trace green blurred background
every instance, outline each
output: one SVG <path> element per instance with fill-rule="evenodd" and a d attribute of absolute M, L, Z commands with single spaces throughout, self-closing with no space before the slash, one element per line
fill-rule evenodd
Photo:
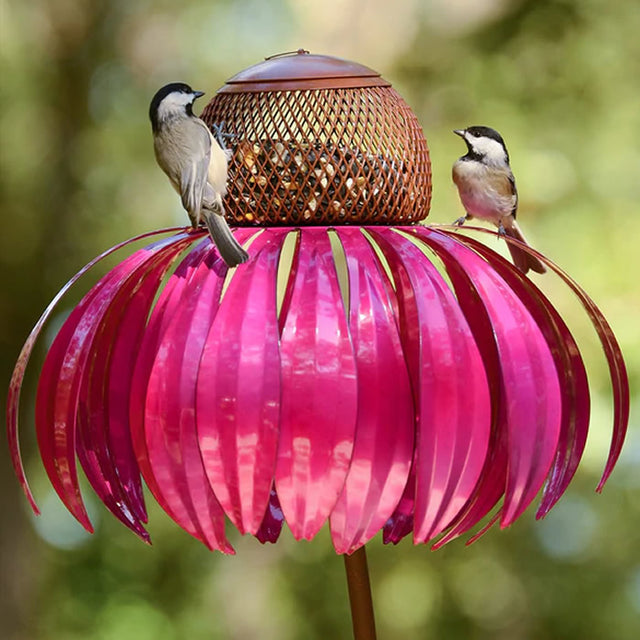
<path fill-rule="evenodd" d="M 640 453 L 638 394 L 640 370 L 639 218 L 640 208 L 640 3 L 636 0 L 185 0 L 179 3 L 167 0 L 1 0 L 1 156 L 2 230 L 0 234 L 0 394 L 4 405 L 10 372 L 30 328 L 61 285 L 94 255 L 121 240 L 144 230 L 188 222 L 178 200 L 154 162 L 147 112 L 150 97 L 163 83 L 181 79 L 211 95 L 228 77 L 268 55 L 301 47 L 357 61 L 381 71 L 415 110 L 429 142 L 434 174 L 433 222 L 451 222 L 462 213 L 449 173 L 453 160 L 465 151 L 451 129 L 481 123 L 500 129 L 507 141 L 521 196 L 520 219 L 532 243 L 570 272 L 591 294 L 610 321 L 626 355 L 634 398 L 630 431 L 619 465 L 601 497 L 593 492 L 605 460 L 610 435 L 611 411 L 606 366 L 586 317 L 563 285 L 551 274 L 537 279 L 565 315 L 581 344 L 590 371 L 594 414 L 585 459 L 565 497 L 543 522 L 535 522 L 533 508 L 508 531 L 493 530 L 471 548 L 457 541 L 437 553 L 404 541 L 397 547 L 384 547 L 377 538 L 368 547 L 380 639 L 634 639 L 640 637 Z M 86 493 L 97 532 L 89 537 L 68 516 L 46 482 L 35 447 L 32 416 L 35 375 L 44 349 L 39 350 L 23 397 L 22 436 L 26 465 L 44 515 L 33 519 L 13 477 L 3 437 L 0 456 L 1 527 L 0 532 L 0 636 L 9 640 L 325 639 L 351 637 L 342 560 L 334 554 L 326 530 L 313 543 L 295 543 L 286 532 L 276 546 L 264 546 L 235 534 L 236 558 L 209 553 L 152 506 L 150 528 L 155 546 L 145 547 Z"/>

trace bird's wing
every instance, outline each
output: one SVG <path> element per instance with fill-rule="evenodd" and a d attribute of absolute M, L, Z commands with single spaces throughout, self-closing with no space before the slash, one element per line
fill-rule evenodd
<path fill-rule="evenodd" d="M 515 218 L 518 202 L 518 196 L 514 176 L 510 171 L 507 173 L 501 170 L 492 169 L 486 172 L 483 180 L 487 188 L 491 189 L 501 201 L 505 211 L 505 216 L 510 207 L 510 212 Z"/>
<path fill-rule="evenodd" d="M 182 204 L 189 214 L 191 219 L 195 224 L 199 223 L 204 193 L 207 183 L 211 152 L 211 140 L 207 130 L 202 130 L 198 127 L 196 138 L 191 140 L 192 151 L 189 161 L 183 167 L 180 180 Z"/>

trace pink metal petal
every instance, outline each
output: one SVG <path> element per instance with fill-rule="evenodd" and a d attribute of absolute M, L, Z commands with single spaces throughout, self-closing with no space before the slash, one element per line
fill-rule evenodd
<path fill-rule="evenodd" d="M 263 544 L 267 542 L 274 543 L 278 540 L 284 521 L 284 516 L 274 487 L 272 488 L 270 494 L 269 504 L 263 520 L 259 529 L 254 536 Z"/>
<path fill-rule="evenodd" d="M 226 513 L 241 533 L 255 534 L 262 524 L 270 497 L 276 461 L 280 410 L 280 366 L 276 287 L 279 257 L 286 231 L 268 228 L 251 246 L 252 260 L 238 267 L 226 291 L 204 346 L 198 381 L 197 400 L 197 425 L 200 449 L 205 469 L 215 494 Z"/>
<path fill-rule="evenodd" d="M 417 390 L 418 424 L 415 461 L 416 489 L 414 516 L 414 543 L 421 543 L 439 534 L 456 517 L 472 494 L 480 475 L 487 453 L 491 419 L 490 397 L 484 366 L 472 333 L 451 291 L 430 260 L 413 242 L 390 229 L 370 230 L 383 250 L 396 280 L 400 311 L 409 304 L 417 310 L 418 327 L 404 333 L 409 340 L 403 344 L 406 353 L 417 353 L 418 378 L 413 381 Z"/>
<path fill-rule="evenodd" d="M 350 331 L 355 351 L 358 376 L 358 413 L 355 442 L 351 465 L 340 497 L 332 512 L 330 521 L 332 538 L 337 553 L 351 553 L 374 536 L 391 516 L 403 493 L 407 480 L 413 455 L 414 421 L 412 391 L 393 308 L 388 296 L 387 277 L 372 247 L 358 228 L 340 228 L 335 230 L 344 248 L 349 275 L 350 305 Z"/>
<path fill-rule="evenodd" d="M 505 528 L 521 515 L 541 487 L 555 457 L 560 433 L 562 409 L 562 398 L 554 361 L 544 336 L 534 318 L 513 291 L 487 262 L 450 237 L 429 229 L 426 236 L 445 250 L 467 273 L 490 316 L 499 353 L 506 402 L 509 456 L 505 502 L 500 525 Z"/>
<path fill-rule="evenodd" d="M 585 309 L 597 333 L 602 345 L 610 372 L 613 396 L 614 419 L 612 440 L 606 465 L 596 491 L 601 492 L 614 467 L 621 451 L 625 439 L 629 417 L 629 381 L 623 356 L 614 334 L 605 317 L 595 303 L 575 280 L 557 265 L 537 251 L 508 237 L 509 242 L 517 245 L 538 258 L 560 276 L 576 295 Z M 496 235 L 488 229 L 474 227 L 468 229 Z M 467 238 L 463 236 L 459 239 L 464 242 Z"/>
<path fill-rule="evenodd" d="M 137 346 L 158 286 L 171 261 L 163 260 L 141 278 L 140 282 L 127 281 L 104 314 L 95 336 L 89 357 L 89 364 L 84 375 L 79 396 L 77 431 L 77 453 L 89 481 L 100 498 L 115 515 L 148 542 L 148 535 L 139 522 L 147 522 L 138 467 L 132 449 L 128 420 L 128 392 Z M 114 386 L 123 392 L 114 395 Z"/>
<path fill-rule="evenodd" d="M 291 304 L 292 295 L 294 290 L 294 286 L 297 280 L 298 261 L 300 242 L 300 232 L 296 231 L 295 245 L 293 254 L 293 258 L 290 269 L 284 289 L 284 293 L 278 320 L 278 325 L 280 334 L 281 336 L 284 326 Z"/>
<path fill-rule="evenodd" d="M 142 282 L 135 284 L 135 288 L 122 308 L 114 302 L 105 316 L 105 333 L 97 343 L 93 353 L 95 358 L 101 357 L 103 352 L 109 352 L 104 372 L 108 374 L 102 400 L 105 414 L 108 420 L 107 439 L 107 450 L 129 502 L 141 519 L 146 520 L 139 469 L 132 446 L 129 418 L 129 397 L 132 377 L 138 349 L 157 290 L 178 252 L 176 251 L 155 267 Z M 95 359 L 93 369 L 97 368 Z"/>
<path fill-rule="evenodd" d="M 112 301 L 117 298 L 122 287 L 139 277 L 138 268 L 142 272 L 156 261 L 165 260 L 164 251 L 171 252 L 191 241 L 190 237 L 185 234 L 159 241 L 148 247 L 137 252 L 121 263 L 104 277 L 75 309 L 68 320 L 70 329 L 61 331 L 54 342 L 45 361 L 38 388 L 36 408 L 36 427 L 42 458 L 53 486 L 69 510 L 87 529 L 91 528 L 79 491 L 75 461 L 76 429 L 76 419 L 79 391 L 92 344 L 99 322 Z"/>
<path fill-rule="evenodd" d="M 412 533 L 414 522 L 415 488 L 416 482 L 415 471 L 412 465 L 409 475 L 402 497 L 393 513 L 383 528 L 383 544 L 398 544 L 403 538 Z"/>
<path fill-rule="evenodd" d="M 201 275 L 197 272 L 190 284 L 190 289 L 201 287 L 201 294 L 193 291 L 190 297 L 186 299 L 181 310 L 182 317 L 176 324 L 175 342 L 180 345 L 182 332 L 186 334 L 179 389 L 181 406 L 180 421 L 180 443 L 184 465 L 182 471 L 186 477 L 192 503 L 201 529 L 209 542 L 209 547 L 230 554 L 236 553 L 226 538 L 224 512 L 209 484 L 200 450 L 197 427 L 197 388 L 202 356 L 207 336 L 218 309 L 221 279 L 215 277 L 215 273 L 221 268 L 222 260 L 211 248 L 207 258 L 198 271 L 207 271 Z"/>
<path fill-rule="evenodd" d="M 457 296 L 460 307 L 468 321 L 476 343 L 480 352 L 487 376 L 491 399 L 491 429 L 487 457 L 477 485 L 471 497 L 449 532 L 434 545 L 433 549 L 437 549 L 474 526 L 491 511 L 503 495 L 507 477 L 508 455 L 508 440 L 507 417 L 499 356 L 491 319 L 474 286 L 464 268 L 436 243 L 431 242 L 430 247 L 435 250 L 445 266 Z M 418 227 L 413 233 L 419 233 L 423 240 L 430 240 L 430 234 L 423 234 Z"/>
<path fill-rule="evenodd" d="M 27 365 L 36 342 L 45 324 L 57 306 L 60 301 L 77 281 L 103 259 L 124 247 L 145 238 L 179 230 L 175 228 L 171 228 L 144 233 L 124 241 L 107 250 L 92 260 L 69 280 L 54 298 L 45 310 L 30 333 L 20 353 L 13 372 L 8 393 L 6 417 L 7 427 L 7 434 L 12 461 L 16 475 L 33 510 L 37 515 L 39 511 L 27 482 L 20 453 L 19 444 L 18 423 L 20 394 Z"/>
<path fill-rule="evenodd" d="M 393 274 L 396 289 L 386 288 L 394 310 L 394 315 L 398 324 L 406 362 L 410 376 L 416 420 L 416 425 L 418 419 L 417 412 L 420 406 L 419 391 L 419 349 L 415 348 L 419 341 L 419 331 L 420 321 L 416 304 L 412 292 L 411 284 L 406 269 L 398 268 Z M 395 510 L 383 528 L 383 544 L 398 544 L 403 538 L 412 533 L 414 524 L 414 513 L 416 489 L 416 474 L 415 459 L 417 454 L 414 446 L 413 459 L 406 485 L 402 496 Z M 401 309 L 396 290 L 404 292 Z M 405 345 L 414 345 L 413 349 Z"/>
<path fill-rule="evenodd" d="M 355 360 L 331 249 L 326 229 L 305 228 L 301 233 L 296 276 L 281 339 L 282 377 L 281 428 L 275 484 L 286 520 L 295 538 L 311 539 L 319 530 L 335 505 L 344 482 L 351 458 L 354 442 L 357 406 L 357 386 Z"/>
<path fill-rule="evenodd" d="M 550 510 L 567 488 L 577 468 L 586 444 L 590 412 L 589 391 L 586 371 L 576 342 L 563 319 L 540 290 L 527 278 L 507 261 L 476 240 L 465 237 L 464 243 L 471 247 L 491 263 L 493 267 L 517 294 L 532 314 L 550 346 L 555 361 L 563 396 L 563 414 L 560 438 L 554 464 L 544 490 L 543 499 L 535 517 L 543 517 Z"/>
<path fill-rule="evenodd" d="M 124 283 L 98 323 L 88 356 L 88 364 L 83 375 L 78 400 L 77 453 L 89 481 L 102 499 L 107 491 L 115 501 L 116 512 L 107 504 L 118 518 L 133 516 L 136 521 L 145 522 L 147 518 L 142 493 L 139 471 L 132 449 L 128 420 L 128 388 L 138 342 L 157 289 L 171 262 L 171 256 L 165 256 L 160 260 L 154 260 L 154 267 L 140 274 L 139 280 L 130 278 Z M 124 387 L 125 394 L 113 397 L 114 382 Z"/>
<path fill-rule="evenodd" d="M 65 352 L 87 307 L 93 302 L 97 294 L 97 287 L 93 287 L 85 296 L 72 312 L 59 331 L 48 352 L 40 374 L 36 399 L 35 415 L 36 431 L 41 458 L 48 476 L 63 502 L 71 510 L 67 504 L 66 487 L 62 487 L 58 479 L 58 470 L 55 463 L 54 434 L 54 409 L 57 381 L 60 376 L 60 372 Z M 69 456 L 72 460 L 74 467 L 74 475 L 76 486 L 72 493 L 73 508 L 77 511 L 73 514 L 88 531 L 93 532 L 93 527 L 90 522 L 85 510 L 75 476 L 75 459 L 74 455 L 75 443 L 70 441 L 63 432 L 64 441 L 70 444 Z M 61 424 L 62 430 L 66 429 L 66 424 Z"/>
<path fill-rule="evenodd" d="M 169 318 L 165 313 L 166 327 L 157 346 L 147 385 L 145 416 L 145 434 L 150 466 L 155 479 L 156 488 L 163 497 L 162 503 L 169 504 L 169 512 L 179 525 L 211 548 L 218 548 L 220 540 L 227 546 L 224 536 L 224 520 L 218 506 L 213 523 L 206 523 L 206 514 L 214 504 L 209 495 L 210 491 L 199 455 L 195 422 L 195 400 L 196 382 L 203 343 L 217 309 L 224 279 L 217 253 L 211 244 L 204 243 L 204 253 L 184 259 L 193 270 L 185 281 L 180 303 Z M 192 335 L 190 349 L 185 349 L 193 323 L 199 330 L 199 335 Z M 204 511 L 199 513 L 196 505 Z"/>
<path fill-rule="evenodd" d="M 206 257 L 189 280 L 182 302 L 163 339 L 163 343 L 169 344 L 176 357 L 168 361 L 162 375 L 170 388 L 173 380 L 178 380 L 177 388 L 170 397 L 164 399 L 166 426 L 163 436 L 166 445 L 173 478 L 186 506 L 209 547 L 233 554 L 233 549 L 226 539 L 224 513 L 210 487 L 204 467 L 199 446 L 196 417 L 197 385 L 200 373 L 200 366 L 206 339 L 219 308 L 218 303 L 223 283 L 222 262 L 216 250 L 209 244 Z M 189 495 L 184 494 L 185 485 Z"/>
<path fill-rule="evenodd" d="M 225 536 L 223 511 L 210 488 L 202 466 L 195 423 L 195 393 L 203 345 L 218 306 L 219 295 L 227 269 L 206 237 L 202 244 L 181 263 L 164 290 L 150 319 L 132 384 L 131 417 L 134 445 L 141 470 L 153 494 L 164 509 L 180 526 L 212 548 L 227 553 L 235 553 Z M 175 419 L 165 433 L 156 433 L 156 446 L 153 450 L 153 466 L 148 450 L 146 429 L 152 428 L 154 424 L 145 423 L 145 410 L 149 381 L 161 340 L 171 345 L 178 356 L 184 350 L 184 357 L 171 359 L 171 367 L 164 371 L 165 379 L 176 377 L 179 381 L 180 407 L 179 422 Z M 234 229 L 234 234 L 241 244 L 260 232 L 260 229 Z M 176 403 L 170 403 L 175 416 Z M 184 465 L 174 463 L 183 459 Z"/>
<path fill-rule="evenodd" d="M 228 269 L 217 257 L 217 253 L 208 236 L 178 267 L 164 289 L 152 314 L 141 346 L 131 388 L 130 416 L 134 448 L 142 474 L 155 498 L 167 513 L 183 528 L 211 548 L 228 553 L 235 553 L 225 536 L 223 512 L 209 486 L 202 467 L 195 425 L 195 393 L 203 345 L 218 306 L 219 294 Z M 147 432 L 154 424 L 145 423 L 148 395 L 152 395 L 152 403 L 159 404 L 156 389 L 150 389 L 149 381 L 161 344 L 172 345 L 177 357 L 170 360 L 172 374 L 156 370 L 156 382 L 162 382 L 162 375 L 169 379 L 174 375 L 180 381 L 179 390 L 184 403 L 180 408 L 180 422 L 170 422 L 166 434 L 154 430 L 153 465 L 147 444 Z M 242 245 L 262 230 L 243 228 L 232 231 Z M 163 424 L 164 416 L 154 415 L 155 427 Z M 175 460 L 185 459 L 185 466 L 176 465 Z M 174 339 L 165 337 L 169 331 L 173 332 Z M 180 347 L 179 342 L 185 355 L 180 360 Z M 173 401 L 171 407 L 175 415 L 176 405 Z"/>
<path fill-rule="evenodd" d="M 151 314 L 138 352 L 131 385 L 129 404 L 129 418 L 133 447 L 140 470 L 146 483 L 159 504 L 174 520 L 180 524 L 179 516 L 174 513 L 164 497 L 157 483 L 150 461 L 146 442 L 145 425 L 145 408 L 149 378 L 159 344 L 170 323 L 181 303 L 185 287 L 204 258 L 208 250 L 208 243 L 205 239 L 182 260 L 160 294 L 158 301 Z M 188 532 L 195 536 L 195 528 Z"/>
<path fill-rule="evenodd" d="M 160 341 L 182 302 L 182 297 L 186 284 L 203 258 L 210 245 L 210 239 L 206 239 L 183 260 L 165 286 L 152 312 L 141 343 L 131 384 L 129 415 L 133 446 L 142 475 L 155 498 L 165 511 L 177 522 L 181 524 L 181 517 L 171 509 L 157 483 L 149 458 L 146 441 L 144 416 L 148 382 Z M 234 230 L 234 234 L 240 243 L 244 243 L 260 230 L 243 228 Z M 222 278 L 226 273 L 226 267 L 221 268 Z M 191 528 L 190 534 L 196 535 L 195 528 Z"/>

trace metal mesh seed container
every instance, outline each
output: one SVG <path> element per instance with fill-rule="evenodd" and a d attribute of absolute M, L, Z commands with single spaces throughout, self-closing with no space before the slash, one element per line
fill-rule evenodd
<path fill-rule="evenodd" d="M 229 185 L 225 203 L 228 219 L 235 225 L 321 225 L 358 224 L 405 225 L 424 219 L 428 215 L 431 196 L 431 169 L 426 139 L 414 114 L 397 92 L 377 72 L 356 63 L 301 51 L 272 57 L 237 74 L 222 87 L 205 108 L 201 117 L 211 128 L 219 131 L 233 153 L 229 166 Z"/>

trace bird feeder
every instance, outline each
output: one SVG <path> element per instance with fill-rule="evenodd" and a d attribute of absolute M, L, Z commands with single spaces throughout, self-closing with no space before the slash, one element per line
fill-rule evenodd
<path fill-rule="evenodd" d="M 404 225 L 423 220 L 428 215 L 431 196 L 431 170 L 427 143 L 415 115 L 403 99 L 380 74 L 360 64 L 300 50 L 296 53 L 272 57 L 233 76 L 216 94 L 200 116 L 211 127 L 218 127 L 234 152 L 229 168 L 229 184 L 226 206 L 229 222 L 238 225 Z"/>

